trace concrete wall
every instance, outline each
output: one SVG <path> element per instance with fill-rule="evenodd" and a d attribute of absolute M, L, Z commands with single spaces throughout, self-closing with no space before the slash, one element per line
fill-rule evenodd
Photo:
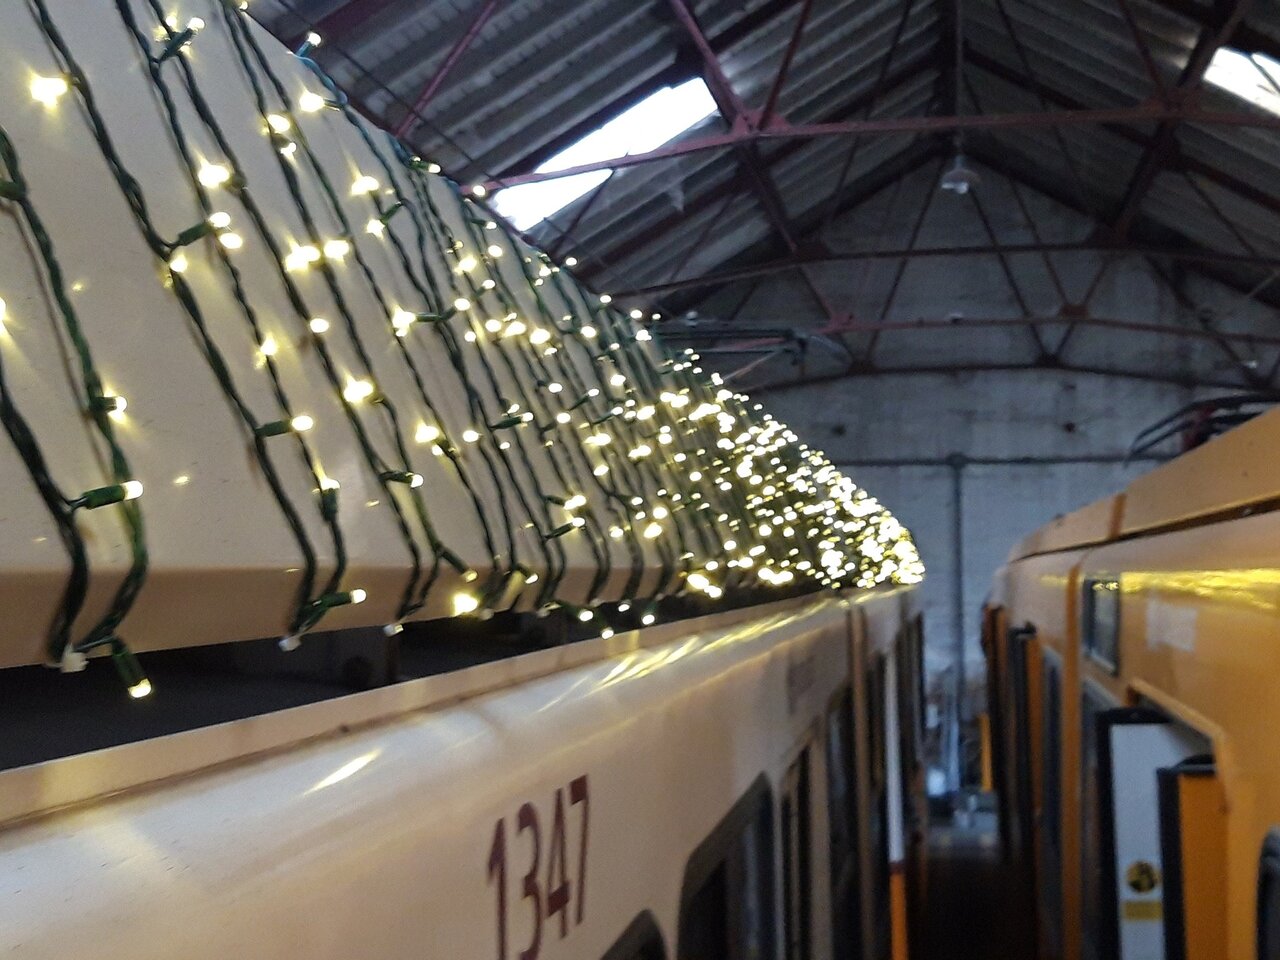
<path fill-rule="evenodd" d="M 860 323 L 946 321 L 942 327 L 843 336 L 856 366 L 836 349 L 811 347 L 801 369 L 774 358 L 736 380 L 893 510 L 912 529 L 929 572 L 922 594 L 926 619 L 929 667 L 936 687 L 944 689 L 962 639 L 972 698 L 980 694 L 979 612 L 993 574 L 1016 541 L 1052 518 L 1115 491 L 1154 464 L 1123 462 L 1136 433 L 1197 396 L 1243 388 L 1252 371 L 1266 371 L 1276 359 L 1276 314 L 1221 284 L 1137 257 L 1115 257 L 1096 286 L 1088 314 L 1117 325 L 1076 329 L 1057 363 L 1015 371 L 1036 362 L 1039 349 L 1026 327 L 971 325 L 973 319 L 1057 316 L 1063 301 L 1080 304 L 1103 259 L 1095 253 L 1074 252 L 1053 257 L 1062 290 L 1036 254 L 1012 256 L 1013 285 L 994 256 L 936 257 L 910 262 L 892 300 L 885 304 L 898 261 L 840 262 L 816 267 L 810 273 L 830 302 Z M 930 202 L 917 245 L 937 248 L 988 243 L 972 199 L 939 193 L 930 169 L 879 195 L 833 224 L 823 236 L 830 248 L 847 251 L 904 248 L 923 201 Z M 813 314 L 812 299 L 795 273 L 779 273 L 761 283 L 739 308 L 744 288 L 725 289 L 706 300 L 694 325 L 710 327 L 737 307 L 733 326 L 824 326 Z M 982 169 L 981 200 L 1001 243 L 1030 243 L 1036 238 L 1008 181 Z M 1086 243 L 1093 227 L 1086 219 L 1023 187 L 1019 193 L 1042 240 L 1059 243 Z M 754 358 L 725 352 L 705 357 L 725 373 Z M 1203 335 L 1205 320 L 1242 337 L 1226 347 Z M 1066 333 L 1066 323 L 1041 328 L 1052 346 Z M 752 386 L 797 380 L 805 384 L 753 392 Z M 1118 327 L 1121 322 L 1157 326 L 1156 331 Z"/>
<path fill-rule="evenodd" d="M 768 407 L 806 439 L 824 449 L 837 465 L 886 504 L 913 531 L 929 573 L 922 591 L 931 668 L 935 673 L 953 663 L 956 640 L 963 631 L 969 672 L 980 673 L 979 611 L 992 576 L 1015 542 L 1048 520 L 1123 487 L 1127 480 L 1152 466 L 1151 462 L 1122 463 L 1133 436 L 1159 415 L 1192 399 L 1188 388 L 1099 375 L 1004 371 L 987 373 L 891 375 L 830 382 L 771 392 Z M 956 484 L 959 488 L 959 538 L 957 534 Z M 957 559 L 963 575 L 956 581 Z"/>

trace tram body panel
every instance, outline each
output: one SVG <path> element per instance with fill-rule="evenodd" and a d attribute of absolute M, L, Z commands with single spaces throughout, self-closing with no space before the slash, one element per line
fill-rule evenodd
<path fill-rule="evenodd" d="M 645 911 L 655 917 L 669 957 L 677 956 L 685 869 L 691 855 L 762 775 L 774 799 L 798 748 L 813 743 L 811 830 L 816 855 L 809 857 L 814 960 L 829 957 L 830 899 L 826 894 L 826 777 L 819 737 L 829 702 L 851 678 L 847 611 L 830 599 L 789 614 L 691 634 L 660 646 L 571 669 L 436 710 L 414 713 L 337 738 L 220 768 L 0 830 L 0 860 L 7 883 L 0 920 L 0 947 L 14 958 L 285 957 L 382 958 L 431 956 L 597 958 Z M 772 929 L 760 935 L 783 936 L 780 900 Z"/>
<path fill-rule="evenodd" d="M 1160 850 L 1165 857 L 1161 907 L 1142 912 L 1139 862 L 1131 876 L 1113 876 L 1121 914 L 1160 925 L 1167 940 L 1160 957 L 1251 959 L 1258 956 L 1258 917 L 1276 912 L 1259 899 L 1259 856 L 1280 822 L 1280 701 L 1275 677 L 1280 670 L 1280 555 L 1280 511 L 1250 505 L 1251 464 L 1216 456 L 1216 441 L 1135 483 L 1126 494 L 1095 505 L 1090 517 L 1112 513 L 1111 542 L 1099 542 L 1098 524 L 1077 523 L 1080 546 L 1071 546 L 1071 525 L 1029 537 L 995 578 L 984 620 L 992 681 L 1001 711 L 1001 800 L 1035 822 L 1033 850 L 1026 853 L 1040 889 L 1062 877 L 1062 937 L 1055 942 L 1052 916 L 1039 916 L 1041 957 L 1092 960 L 1108 943 L 1096 928 L 1115 925 L 1096 909 L 1099 890 L 1089 865 L 1106 863 L 1092 816 L 1115 828 L 1106 790 L 1096 782 L 1097 750 L 1109 735 L 1105 724 L 1129 710 L 1168 725 L 1187 743 L 1152 770 L 1133 768 L 1130 777 L 1152 777 L 1149 817 L 1161 823 Z M 1273 414 L 1247 425 L 1253 441 L 1280 425 Z M 1193 488 L 1195 510 L 1178 507 L 1178 490 Z M 1030 771 L 1030 791 L 1015 788 L 1020 762 Z M 1059 764 L 1048 755 L 1056 715 Z M 1212 489 L 1225 483 L 1224 505 L 1215 511 Z M 1046 837 L 1051 828 L 1062 838 L 1046 858 Z M 1009 653 L 1025 641 L 1024 663 Z M 1057 662 L 1056 692 L 1045 688 Z M 1029 642 L 1015 632 L 1030 627 Z"/>

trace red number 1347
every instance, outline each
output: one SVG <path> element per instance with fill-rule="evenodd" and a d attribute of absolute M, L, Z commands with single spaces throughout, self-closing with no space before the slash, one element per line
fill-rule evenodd
<path fill-rule="evenodd" d="M 578 808 L 580 819 L 580 840 L 575 887 L 570 880 L 566 835 L 566 787 L 555 790 L 544 867 L 543 830 L 537 807 L 531 802 L 523 803 L 516 816 L 515 841 L 529 851 L 526 858 L 528 868 L 520 883 L 521 899 L 527 901 L 532 918 L 532 932 L 528 946 L 518 952 L 518 960 L 537 960 L 541 948 L 544 920 L 549 922 L 558 917 L 560 939 L 568 935 L 570 906 L 572 902 L 575 926 L 581 924 L 584 914 L 590 804 L 587 776 L 572 780 L 567 787 L 568 808 Z M 496 885 L 497 925 L 497 960 L 508 960 L 508 855 L 507 822 L 505 818 L 496 823 L 487 864 L 489 883 Z"/>

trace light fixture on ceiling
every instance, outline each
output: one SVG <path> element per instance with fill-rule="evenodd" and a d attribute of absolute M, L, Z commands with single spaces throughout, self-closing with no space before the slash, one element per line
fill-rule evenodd
<path fill-rule="evenodd" d="M 950 169 L 945 172 L 940 182 L 940 188 L 960 196 L 966 195 L 969 191 L 980 184 L 981 180 L 979 174 L 968 166 L 963 150 L 963 135 L 958 130 L 955 136 L 955 156 Z M 955 0 L 954 23 L 955 46 L 954 61 L 956 74 L 954 78 L 954 116 L 959 117 L 962 113 L 962 104 L 961 93 L 963 82 L 963 22 L 962 0 Z"/>
<path fill-rule="evenodd" d="M 940 189 L 964 196 L 973 188 L 979 185 L 981 181 L 979 174 L 968 166 L 965 155 L 958 151 L 950 169 L 945 172 L 940 183 Z"/>

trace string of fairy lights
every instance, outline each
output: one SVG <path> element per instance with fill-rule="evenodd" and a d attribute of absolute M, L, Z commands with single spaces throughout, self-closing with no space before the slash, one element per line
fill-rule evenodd
<path fill-rule="evenodd" d="M 700 366 L 696 353 L 670 355 L 643 324 L 643 311 L 624 312 L 524 241 L 487 207 L 482 187 L 464 188 L 398 140 L 370 126 L 311 55 L 322 40 L 312 33 L 289 60 L 274 50 L 241 1 L 205 0 L 177 17 L 157 0 L 113 0 L 169 140 L 175 176 L 158 183 L 131 170 L 94 88 L 46 0 L 26 0 L 51 57 L 30 81 L 31 97 L 48 110 L 71 109 L 82 119 L 214 381 L 240 426 L 252 460 L 295 543 L 302 573 L 280 646 L 291 650 L 336 607 L 362 603 L 369 594 L 349 579 L 348 534 L 355 517 L 323 465 L 314 412 L 298 408 L 288 389 L 281 356 L 293 348 L 333 394 L 363 467 L 402 542 L 406 573 L 389 633 L 414 616 L 439 614 L 441 589 L 454 615 L 487 616 L 502 610 L 558 611 L 609 636 L 616 627 L 654 623 L 661 599 L 682 594 L 717 599 L 785 585 L 870 587 L 883 582 L 915 582 L 924 572 L 908 534 L 884 509 L 780 423 Z M 33 239 L 41 277 L 77 357 L 77 398 L 107 456 L 109 483 L 65 494 L 0 364 L 0 419 L 57 529 L 70 563 L 67 584 L 47 638 L 49 660 L 67 670 L 83 669 L 90 653 L 109 652 L 133 696 L 145 696 L 152 686 L 122 635 L 148 572 L 143 487 L 113 426 L 128 402 L 105 388 L 58 259 L 57 247 L 23 171 L 19 148 L 0 127 L 0 208 L 10 208 Z M 90 555 L 77 512 L 105 508 L 120 512 L 133 557 L 103 617 L 86 629 L 78 624 L 90 580 Z M 260 148 L 237 147 L 205 90 L 193 52 L 217 29 L 262 135 Z M 199 218 L 170 237 L 151 213 L 156 195 L 187 192 Z M 263 309 L 245 263 L 266 263 L 288 306 L 288 317 Z M 484 551 L 448 542 L 433 512 L 460 506 Z M 298 458 L 312 485 L 300 498 L 283 458 Z M 243 330 L 238 345 L 212 329 L 226 330 L 228 302 Z M 326 159 L 336 138 L 356 165 L 350 171 Z M 273 404 L 262 408 L 248 376 L 263 376 Z M 280 201 L 279 183 L 292 209 L 285 219 L 268 211 Z M 318 547 L 310 518 L 318 518 L 328 543 Z M 211 303 L 210 282 L 225 296 Z"/>

